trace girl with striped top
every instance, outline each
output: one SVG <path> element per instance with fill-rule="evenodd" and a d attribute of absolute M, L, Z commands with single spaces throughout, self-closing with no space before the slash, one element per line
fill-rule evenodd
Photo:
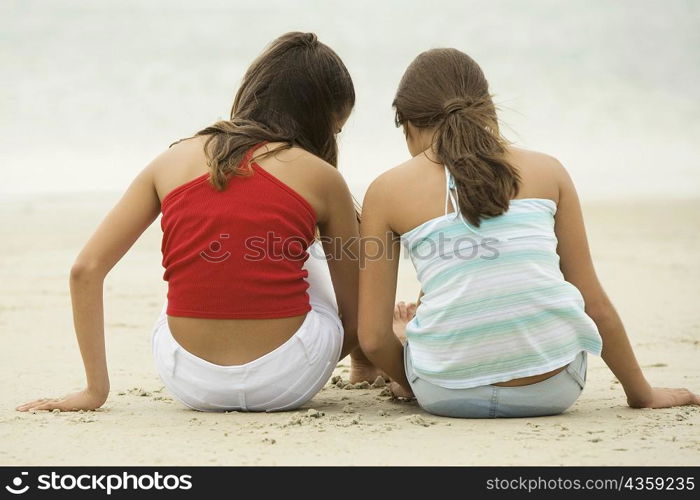
<path fill-rule="evenodd" d="M 403 74 L 394 102 L 397 126 L 402 125 L 412 159 L 376 178 L 366 194 L 361 227 L 364 254 L 360 277 L 359 332 L 361 347 L 373 363 L 392 377 L 395 395 L 414 396 L 426 411 L 439 415 L 473 418 L 538 416 L 562 413 L 574 403 L 584 388 L 588 354 L 600 355 L 623 385 L 629 406 L 654 408 L 700 403 L 700 398 L 686 389 L 652 388 L 643 375 L 619 317 L 599 282 L 591 260 L 577 194 L 565 169 L 556 159 L 544 154 L 512 147 L 500 136 L 496 112 L 481 68 L 467 55 L 455 49 L 435 49 L 420 54 Z M 400 244 L 412 260 L 422 289 L 418 306 L 394 305 Z"/>

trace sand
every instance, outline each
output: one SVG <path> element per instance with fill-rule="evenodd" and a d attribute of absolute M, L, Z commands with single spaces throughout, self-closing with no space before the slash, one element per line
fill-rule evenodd
<path fill-rule="evenodd" d="M 0 286 L 0 336 L 3 352 L 0 367 L 0 465 L 57 465 L 312 464 L 635 465 L 700 465 L 700 406 L 658 410 L 634 410 L 626 407 L 622 389 L 599 358 L 590 357 L 587 387 L 578 402 L 564 415 L 531 419 L 461 420 L 436 417 L 423 412 L 414 402 L 393 401 L 382 388 L 343 389 L 329 384 L 307 405 L 298 411 L 278 414 L 206 413 L 190 411 L 171 399 L 158 378 L 150 355 L 149 334 L 165 293 L 159 254 L 159 227 L 155 223 L 106 280 L 106 328 L 112 392 L 104 408 L 92 413 L 20 413 L 13 410 L 17 404 L 36 397 L 55 396 L 83 388 L 84 376 L 72 328 L 67 281 L 69 267 L 82 244 L 115 199 L 115 195 L 79 195 L 18 199 L 0 202 L 0 255 L 2 263 Z M 587 223 L 599 274 L 628 328 L 638 356 L 651 383 L 661 386 L 684 386 L 700 392 L 700 262 L 700 200 L 586 207 Z M 402 268 L 398 298 L 411 301 L 418 290 L 409 265 Z M 341 362 L 335 375 L 347 380 L 348 362 Z"/>

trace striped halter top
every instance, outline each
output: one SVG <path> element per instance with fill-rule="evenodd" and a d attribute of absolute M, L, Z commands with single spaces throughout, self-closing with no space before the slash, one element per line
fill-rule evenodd
<path fill-rule="evenodd" d="M 414 369 L 422 379 L 446 388 L 469 388 L 540 374 L 568 364 L 583 350 L 600 356 L 602 341 L 595 324 L 584 311 L 583 297 L 575 286 L 565 280 L 560 269 L 554 223 L 556 204 L 553 200 L 537 198 L 511 200 L 509 208 L 503 215 L 482 220 L 479 229 L 469 224 L 460 212 L 454 180 L 445 167 L 446 185 L 445 214 L 427 221 L 402 235 L 402 244 L 413 262 L 423 293 L 416 315 L 407 325 L 406 334 Z M 449 199 L 457 212 L 447 213 Z"/>

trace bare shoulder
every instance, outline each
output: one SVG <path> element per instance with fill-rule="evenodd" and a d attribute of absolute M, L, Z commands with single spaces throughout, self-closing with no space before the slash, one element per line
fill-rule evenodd
<path fill-rule="evenodd" d="M 276 143 L 266 145 L 255 154 L 255 161 L 265 170 L 301 195 L 315 210 L 319 221 L 325 221 L 332 216 L 337 207 L 352 206 L 352 197 L 349 189 L 343 177 L 336 167 L 319 157 L 299 147 L 286 148 L 280 149 Z"/>
<path fill-rule="evenodd" d="M 515 166 L 521 176 L 521 185 L 519 197 L 533 197 L 550 198 L 558 203 L 561 186 L 569 180 L 568 174 L 562 163 L 554 156 L 538 151 L 509 146 L 507 159 Z"/>
<path fill-rule="evenodd" d="M 178 141 L 170 146 L 151 161 L 147 168 L 151 170 L 155 175 L 160 175 L 164 171 L 171 172 L 179 166 L 190 169 L 193 165 L 201 167 L 202 171 L 206 169 L 206 156 L 204 150 L 206 137 L 200 136 L 196 136 Z"/>
<path fill-rule="evenodd" d="M 156 190 L 161 200 L 174 188 L 208 172 L 208 166 L 204 148 L 207 137 L 195 136 L 174 143 L 150 162 L 144 171 L 152 178 Z"/>
<path fill-rule="evenodd" d="M 372 182 L 365 195 L 363 205 L 363 221 L 370 220 L 382 227 L 387 227 L 397 234 L 402 234 L 428 219 L 444 214 L 445 182 L 444 167 L 429 160 L 422 154 L 382 173 Z"/>
<path fill-rule="evenodd" d="M 541 172 L 556 173 L 566 170 L 561 162 L 555 157 L 543 152 L 511 146 L 508 148 L 510 159 L 519 169 L 535 170 Z"/>
<path fill-rule="evenodd" d="M 348 189 L 343 177 L 337 168 L 321 158 L 299 147 L 293 147 L 275 152 L 269 157 L 269 161 L 263 165 L 281 178 L 293 177 L 299 180 L 303 179 L 303 183 L 318 192 L 325 192 L 336 193 L 340 190 L 344 191 Z"/>
<path fill-rule="evenodd" d="M 414 191 L 418 191 L 425 185 L 427 170 L 431 166 L 425 167 L 426 160 L 416 157 L 409 160 L 385 171 L 372 181 L 367 191 L 367 196 L 376 198 L 380 198 L 391 204 L 395 199 L 410 199 Z"/>

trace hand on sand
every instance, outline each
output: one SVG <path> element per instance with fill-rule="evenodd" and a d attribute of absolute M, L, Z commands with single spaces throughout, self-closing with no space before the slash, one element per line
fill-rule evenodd
<path fill-rule="evenodd" d="M 700 405 L 700 397 L 687 389 L 669 388 L 652 388 L 650 394 L 642 400 L 636 401 L 628 397 L 628 405 L 633 408 L 667 408 L 676 406 L 691 405 Z"/>
<path fill-rule="evenodd" d="M 406 389 L 402 386 L 396 382 L 392 381 L 390 385 L 390 389 L 393 395 L 398 398 L 407 398 L 407 399 L 415 397 L 413 393 L 410 389 Z"/>
<path fill-rule="evenodd" d="M 405 332 L 407 323 L 414 317 L 417 308 L 417 304 L 412 302 L 407 304 L 404 302 L 399 302 L 395 305 L 393 321 L 393 332 L 398 337 L 402 344 L 406 344 L 406 337 Z"/>
<path fill-rule="evenodd" d="M 16 407 L 17 411 L 53 410 L 66 411 L 93 410 L 102 406 L 108 397 L 85 390 L 67 395 L 61 398 L 44 398 L 32 401 Z"/>

